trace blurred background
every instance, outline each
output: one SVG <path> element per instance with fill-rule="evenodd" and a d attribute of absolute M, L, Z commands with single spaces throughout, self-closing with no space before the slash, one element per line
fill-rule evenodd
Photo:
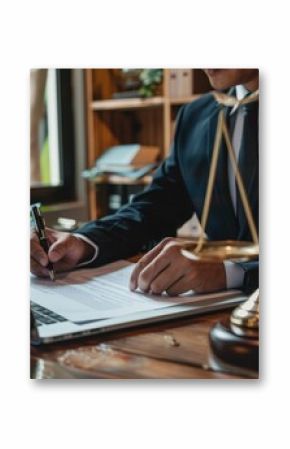
<path fill-rule="evenodd" d="M 30 181 L 31 203 L 41 203 L 47 224 L 58 229 L 73 230 L 79 225 L 91 219 L 99 218 L 115 211 L 148 185 L 157 166 L 169 153 L 177 115 L 181 106 L 193 101 L 211 88 L 202 69 L 179 69 L 32 69 L 30 75 Z M 192 235 L 198 232 L 198 225 L 194 219 L 179 232 Z"/>

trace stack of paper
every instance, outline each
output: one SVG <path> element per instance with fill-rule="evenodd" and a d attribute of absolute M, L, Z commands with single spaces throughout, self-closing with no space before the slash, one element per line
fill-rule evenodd
<path fill-rule="evenodd" d="M 180 296 L 170 297 L 165 294 L 160 296 L 145 294 L 137 291 L 133 292 L 129 290 L 129 281 L 134 265 L 126 261 L 120 261 L 95 269 L 83 269 L 63 274 L 58 274 L 55 282 L 31 276 L 31 300 L 36 303 L 53 311 L 76 323 L 133 315 L 139 312 L 162 310 L 174 306 L 179 305 L 215 303 L 232 297 L 239 292 L 231 291 L 202 295 L 195 295 L 192 291 Z"/>

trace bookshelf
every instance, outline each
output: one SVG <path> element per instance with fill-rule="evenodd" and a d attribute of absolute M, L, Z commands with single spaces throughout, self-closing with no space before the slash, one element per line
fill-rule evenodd
<path fill-rule="evenodd" d="M 175 121 L 179 108 L 184 104 L 192 102 L 202 94 L 211 89 L 206 76 L 201 69 L 163 69 L 162 83 L 158 86 L 154 96 L 149 98 L 112 98 L 115 92 L 119 91 L 120 69 L 85 69 L 88 146 L 87 166 L 91 168 L 104 150 L 111 146 L 132 143 L 139 143 L 145 145 L 157 145 L 161 151 L 160 160 L 164 159 L 168 153 L 174 130 Z M 98 218 L 106 213 L 104 194 L 104 187 L 113 184 L 132 184 L 127 180 L 112 176 L 102 176 L 88 182 L 89 213 L 91 219 Z M 190 77 L 185 81 L 191 83 L 187 87 L 188 94 L 184 95 L 180 92 L 173 92 L 172 85 L 173 73 L 180 75 L 182 70 L 189 72 Z M 143 186 L 151 182 L 151 177 L 147 176 L 134 183 Z"/>

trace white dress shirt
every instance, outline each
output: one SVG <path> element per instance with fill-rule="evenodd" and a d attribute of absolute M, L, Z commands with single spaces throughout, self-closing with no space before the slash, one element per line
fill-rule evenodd
<path fill-rule="evenodd" d="M 244 271 L 240 266 L 230 261 L 225 261 L 224 264 L 226 275 L 226 284 L 228 289 L 237 288 L 242 287 L 244 276 Z M 241 145 L 243 131 L 244 119 L 243 111 L 240 108 L 237 113 L 237 116 L 233 133 L 233 146 L 238 161 L 239 152 Z M 236 191 L 234 171 L 229 160 L 228 167 L 228 173 L 230 194 L 233 202 L 234 208 L 236 211 Z M 99 251 L 99 247 L 88 238 L 83 235 L 74 232 L 74 236 L 83 240 L 92 246 L 95 250 L 93 257 L 88 260 L 77 265 L 78 267 L 87 265 L 92 262 L 97 258 Z M 244 98 L 248 92 L 243 85 L 236 86 L 236 95 L 238 99 Z M 235 113 L 235 107 L 233 107 L 231 113 Z"/>
<path fill-rule="evenodd" d="M 94 254 L 93 255 L 90 259 L 78 264 L 77 267 L 79 267 L 87 265 L 92 262 L 96 259 L 99 253 L 99 248 L 95 243 L 85 236 L 81 234 L 75 233 L 73 233 L 74 236 L 84 241 L 92 246 L 94 250 Z"/>

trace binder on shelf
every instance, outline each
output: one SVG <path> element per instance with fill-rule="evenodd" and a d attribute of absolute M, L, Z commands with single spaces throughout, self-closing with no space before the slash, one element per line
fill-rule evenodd
<path fill-rule="evenodd" d="M 178 74 L 179 95 L 181 97 L 187 97 L 192 95 L 192 85 L 193 81 L 192 74 L 192 69 L 181 69 Z"/>
<path fill-rule="evenodd" d="M 193 75 L 192 69 L 170 69 L 169 80 L 169 94 L 171 98 L 187 97 L 192 95 Z"/>
<path fill-rule="evenodd" d="M 177 97 L 178 95 L 178 69 L 170 69 L 169 78 L 169 96 L 173 98 Z"/>

